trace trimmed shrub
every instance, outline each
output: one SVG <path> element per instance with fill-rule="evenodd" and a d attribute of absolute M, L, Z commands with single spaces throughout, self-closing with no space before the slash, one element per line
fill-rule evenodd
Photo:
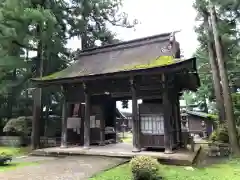
<path fill-rule="evenodd" d="M 137 156 L 130 161 L 130 165 L 134 180 L 156 180 L 160 179 L 159 175 L 158 174 L 159 168 L 159 164 L 157 160 L 148 156 Z"/>
<path fill-rule="evenodd" d="M 6 164 L 11 162 L 12 158 L 12 157 L 6 154 L 2 153 L 1 155 L 0 153 L 0 166 L 2 166 Z"/>
<path fill-rule="evenodd" d="M 214 142 L 217 141 L 217 137 L 218 135 L 217 130 L 214 130 L 211 134 L 209 138 L 210 140 Z"/>

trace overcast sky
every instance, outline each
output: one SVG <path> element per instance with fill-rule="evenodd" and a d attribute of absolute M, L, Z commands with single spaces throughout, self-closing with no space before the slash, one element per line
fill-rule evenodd
<path fill-rule="evenodd" d="M 140 24 L 135 27 L 135 29 L 125 29 L 117 27 L 111 27 L 112 31 L 117 33 L 118 38 L 122 40 L 129 40 L 162 33 L 175 31 L 178 30 L 182 30 L 176 36 L 178 42 L 179 42 L 185 58 L 188 58 L 192 56 L 198 44 L 196 35 L 194 31 L 196 12 L 192 6 L 193 0 L 137 0 L 123 0 L 123 11 L 127 13 L 130 19 L 138 19 Z M 69 47 L 74 48 L 74 49 L 79 48 L 79 42 L 76 40 L 69 42 Z M 121 102 L 117 102 L 117 107 L 122 110 L 121 106 Z M 129 103 L 129 108 L 124 111 L 131 111 L 131 103 Z"/>

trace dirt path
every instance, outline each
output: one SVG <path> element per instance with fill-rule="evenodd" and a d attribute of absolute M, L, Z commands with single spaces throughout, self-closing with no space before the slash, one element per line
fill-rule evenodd
<path fill-rule="evenodd" d="M 101 157 L 85 156 L 79 157 L 71 157 L 48 159 L 48 158 L 37 160 L 41 164 L 31 166 L 21 167 L 17 169 L 0 173 L 0 179 L 3 180 L 86 180 L 93 175 L 98 172 L 112 167 L 124 162 L 126 160 L 122 159 L 110 158 Z M 30 162 L 29 158 L 26 162 Z"/>

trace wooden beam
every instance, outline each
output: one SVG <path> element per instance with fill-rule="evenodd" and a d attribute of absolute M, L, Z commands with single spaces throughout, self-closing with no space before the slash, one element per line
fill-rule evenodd
<path fill-rule="evenodd" d="M 66 88 L 66 96 L 67 102 L 75 103 L 84 102 L 85 102 L 84 96 L 84 92 L 83 85 L 81 84 L 77 84 L 73 85 L 70 86 L 69 84 Z"/>
<path fill-rule="evenodd" d="M 158 99 L 162 99 L 162 95 L 155 95 L 151 96 L 137 96 L 137 99 L 143 99 L 147 100 Z M 129 96 L 116 96 L 114 97 L 113 97 L 116 101 L 129 100 L 132 98 Z"/>
<path fill-rule="evenodd" d="M 144 90 L 146 91 L 140 91 L 136 90 L 136 95 L 137 99 L 139 99 L 145 97 L 161 96 L 163 91 L 162 89 L 160 90 L 154 90 L 150 91 Z M 116 98 L 119 97 L 130 97 L 131 99 L 132 95 L 132 92 L 113 92 L 115 93 L 111 93 L 110 95 L 115 98 L 116 96 Z"/>
<path fill-rule="evenodd" d="M 125 92 L 131 92 L 131 87 L 128 86 L 123 84 L 115 85 L 107 84 L 103 84 L 99 83 L 101 84 L 100 88 L 96 83 L 95 87 L 92 87 L 91 90 L 91 94 L 96 95 L 107 93 Z M 135 86 L 137 91 L 161 91 L 162 87 L 161 89 L 162 84 L 145 85 L 138 85 L 136 84 Z"/>
<path fill-rule="evenodd" d="M 140 122 L 139 124 L 138 111 L 138 107 L 137 100 L 136 89 L 134 79 L 132 79 L 134 78 L 130 79 L 131 90 L 132 94 L 132 114 L 133 130 L 133 150 L 131 151 L 136 152 L 140 152 L 141 150 L 140 151 L 139 132 L 140 134 L 139 127 Z"/>
<path fill-rule="evenodd" d="M 132 98 L 131 97 L 131 88 L 129 82 L 129 78 L 128 80 L 124 78 L 125 79 L 108 79 L 88 82 L 88 86 L 89 92 L 92 96 L 99 95 L 103 95 L 107 93 L 114 94 L 113 97 L 116 97 L 123 96 L 123 98 L 128 97 Z M 153 96 L 153 91 L 157 92 L 161 92 L 163 88 L 163 84 L 162 80 L 156 80 L 156 77 L 146 76 L 148 77 L 136 77 L 135 80 L 135 85 L 137 92 L 137 98 L 144 98 L 144 97 L 149 95 Z M 75 84 L 67 87 L 67 99 L 72 102 L 77 101 L 75 102 L 81 101 L 81 103 L 84 99 L 84 90 L 82 84 Z M 176 89 L 180 89 L 177 87 L 178 83 L 178 79 L 176 78 L 175 77 L 171 83 Z M 145 94 L 147 95 L 141 95 L 143 94 L 141 93 Z M 101 86 L 98 85 L 101 84 Z M 116 96 L 114 95 L 117 94 Z"/>
<path fill-rule="evenodd" d="M 89 149 L 90 147 L 90 110 L 91 106 L 90 101 L 90 93 L 89 93 L 87 85 L 84 82 L 83 84 L 84 91 L 85 101 L 85 114 L 84 118 L 85 116 L 84 123 L 84 147 L 85 149 Z"/>

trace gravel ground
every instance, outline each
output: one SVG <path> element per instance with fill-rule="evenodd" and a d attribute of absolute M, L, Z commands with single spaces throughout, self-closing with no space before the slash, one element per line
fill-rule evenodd
<path fill-rule="evenodd" d="M 39 156 L 21 156 L 19 157 L 14 157 L 12 161 L 17 163 L 22 162 L 36 162 L 47 161 L 60 159 L 55 157 Z"/>
<path fill-rule="evenodd" d="M 117 165 L 127 160 L 122 159 L 102 157 L 84 156 L 80 156 L 78 157 L 68 157 L 60 158 L 38 157 L 31 157 L 16 159 L 15 161 L 35 162 L 37 161 L 41 163 L 38 165 L 27 166 L 18 168 L 17 169 L 3 172 L 0 172 L 0 180 L 86 180 L 90 177 L 99 172 Z"/>

